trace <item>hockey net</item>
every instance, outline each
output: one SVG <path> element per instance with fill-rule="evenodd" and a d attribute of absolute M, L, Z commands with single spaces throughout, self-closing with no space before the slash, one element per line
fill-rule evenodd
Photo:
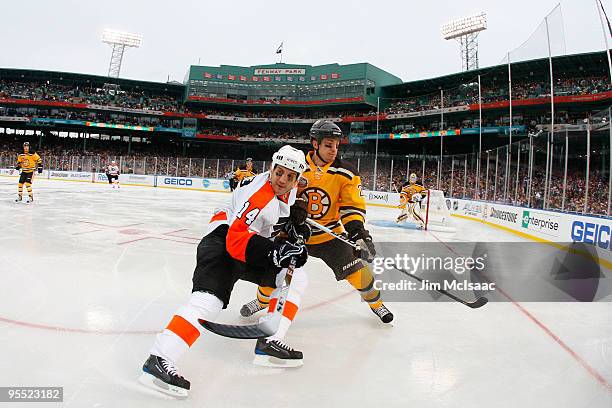
<path fill-rule="evenodd" d="M 423 199 L 421 203 L 421 212 L 424 216 L 425 224 L 424 228 L 427 230 L 454 231 L 455 229 L 452 224 L 450 211 L 447 205 L 445 197 L 443 192 L 439 190 L 427 190 L 427 195 Z"/>

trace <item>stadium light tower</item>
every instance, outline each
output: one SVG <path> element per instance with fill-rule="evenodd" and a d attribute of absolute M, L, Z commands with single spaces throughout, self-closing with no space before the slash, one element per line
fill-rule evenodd
<path fill-rule="evenodd" d="M 112 52 L 108 72 L 108 76 L 118 78 L 120 73 L 123 56 L 126 47 L 139 48 L 142 44 L 142 35 L 115 31 L 113 30 L 105 29 L 102 35 L 102 42 L 106 43 L 112 46 Z"/>
<path fill-rule="evenodd" d="M 462 65 L 462 70 L 467 71 L 478 68 L 478 45 L 477 38 L 479 33 L 487 29 L 486 13 L 482 12 L 467 17 L 456 19 L 441 26 L 441 31 L 442 37 L 446 40 L 455 39 L 460 42 Z"/>

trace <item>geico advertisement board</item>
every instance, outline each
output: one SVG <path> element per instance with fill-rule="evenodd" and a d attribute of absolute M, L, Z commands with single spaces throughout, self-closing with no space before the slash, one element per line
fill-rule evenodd
<path fill-rule="evenodd" d="M 157 176 L 157 186 L 164 187 L 184 189 L 206 190 L 217 191 L 230 191 L 229 182 L 223 179 L 213 179 L 191 178 L 181 177 Z"/>
<path fill-rule="evenodd" d="M 157 183 L 158 186 L 166 187 L 189 188 L 198 188 L 197 183 L 194 183 L 194 179 L 190 178 L 178 177 L 162 176 L 158 176 Z"/>
<path fill-rule="evenodd" d="M 612 220 L 593 217 L 577 216 L 573 216 L 571 220 L 568 224 L 567 234 L 566 236 L 569 241 L 586 243 L 602 249 L 612 250 Z"/>
<path fill-rule="evenodd" d="M 612 220 L 608 218 L 593 217 L 585 216 L 570 216 L 567 222 L 564 223 L 564 231 L 563 240 L 566 241 L 579 243 L 578 245 L 586 244 L 590 246 L 600 259 L 604 259 L 612 264 Z M 591 251 L 585 248 L 585 251 L 591 253 Z M 608 265 L 607 269 L 612 269 Z"/>

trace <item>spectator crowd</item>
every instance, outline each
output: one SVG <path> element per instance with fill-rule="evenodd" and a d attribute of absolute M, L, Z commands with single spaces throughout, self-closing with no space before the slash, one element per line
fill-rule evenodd
<path fill-rule="evenodd" d="M 594 77 L 557 79 L 554 85 L 555 96 L 570 95 L 593 94 L 612 90 L 608 77 Z M 391 114 L 418 112 L 442 108 L 441 93 L 438 91 L 430 94 L 399 99 L 390 103 L 385 112 Z M 478 83 L 470 83 L 443 92 L 444 99 L 443 104 L 444 108 L 478 104 Z M 512 83 L 512 100 L 517 100 L 550 97 L 550 83 L 545 81 L 520 81 Z M 510 97 L 507 82 L 497 84 L 481 85 L 481 95 L 482 103 L 508 101 Z"/>
<path fill-rule="evenodd" d="M 535 208 L 543 208 L 546 179 L 543 159 L 534 163 L 531 184 L 529 178 L 526 153 L 522 155 L 518 175 L 515 160 L 511 163 L 506 194 L 504 194 L 506 179 L 504 161 L 496 163 L 491 156 L 487 170 L 485 155 L 481 159 L 479 183 L 475 155 L 464 155 L 444 158 L 438 185 L 438 162 L 436 158 L 398 158 L 392 162 L 390 157 L 377 160 L 376 179 L 376 190 L 398 192 L 410 173 L 415 173 L 424 187 L 443 190 L 446 197 L 476 199 Z M 227 149 L 222 147 L 213 150 L 195 147 L 184 153 L 177 145 L 159 145 L 151 143 L 133 143 L 131 153 L 126 153 L 126 142 L 118 141 L 88 139 L 83 150 L 83 139 L 59 138 L 48 138 L 43 149 L 37 151 L 43 158 L 45 168 L 53 170 L 84 171 L 100 168 L 111 160 L 116 160 L 121 164 L 123 173 L 170 175 L 182 177 L 222 177 L 244 162 Z M 545 208 L 582 213 L 584 209 L 586 184 L 585 160 L 574 159 L 568 165 L 565 200 L 563 204 L 563 168 L 554 165 Z M 608 204 L 608 173 L 601 164 L 605 157 L 596 155 L 591 160 L 598 165 L 590 168 L 589 175 L 589 188 L 586 211 L 590 214 L 606 215 Z M 1 138 L 0 149 L 0 167 L 11 167 L 25 139 L 21 135 Z M 374 161 L 371 156 L 343 157 L 360 171 L 364 189 L 374 189 Z M 256 161 L 255 167 L 259 172 L 267 168 L 266 161 Z M 31 143 L 34 147 L 37 143 L 31 139 Z"/>
<path fill-rule="evenodd" d="M 304 111 L 268 109 L 221 109 L 201 106 L 197 103 L 185 102 L 167 95 L 157 94 L 142 90 L 138 91 L 133 90 L 125 91 L 118 87 L 114 88 L 56 84 L 49 82 L 23 82 L 0 79 L 0 100 L 5 98 L 92 104 L 103 106 L 155 111 L 173 112 L 227 116 L 245 118 L 308 119 L 356 117 L 376 116 L 376 110 L 312 110 Z M 603 75 L 577 78 L 556 78 L 554 86 L 556 96 L 567 95 L 594 94 L 612 90 L 608 78 Z M 417 112 L 441 108 L 442 104 L 439 90 L 429 94 L 398 99 L 383 99 L 383 105 L 389 104 L 383 111 L 390 114 Z M 455 107 L 478 103 L 478 87 L 476 83 L 468 83 L 452 89 L 444 90 L 443 107 Z M 512 100 L 550 97 L 550 84 L 546 81 L 524 81 L 518 80 L 512 83 Z M 483 103 L 496 102 L 509 100 L 508 83 L 503 81 L 482 85 L 481 94 Z"/>

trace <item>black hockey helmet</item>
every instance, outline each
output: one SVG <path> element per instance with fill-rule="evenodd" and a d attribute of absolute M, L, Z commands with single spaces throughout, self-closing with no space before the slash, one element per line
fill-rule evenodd
<path fill-rule="evenodd" d="M 23 143 L 23 147 L 28 146 L 29 147 L 30 146 L 29 141 L 28 143 L 27 141 Z"/>
<path fill-rule="evenodd" d="M 333 138 L 340 139 L 342 136 L 342 131 L 336 124 L 329 120 L 319 119 L 312 126 L 309 133 L 311 141 L 311 143 L 313 139 L 320 143 L 324 138 Z"/>

